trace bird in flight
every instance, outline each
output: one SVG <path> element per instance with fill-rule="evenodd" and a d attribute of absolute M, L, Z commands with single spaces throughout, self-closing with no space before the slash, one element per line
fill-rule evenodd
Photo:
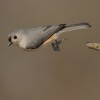
<path fill-rule="evenodd" d="M 9 34 L 8 35 L 8 42 L 9 42 L 8 44 L 9 46 L 13 44 L 14 44 L 25 50 L 29 50 L 36 49 L 42 46 L 44 46 L 48 44 L 51 44 L 54 51 L 60 51 L 60 49 L 59 45 L 63 42 L 64 42 L 65 39 L 59 40 L 58 39 L 61 34 L 65 32 L 70 31 L 81 29 L 86 29 L 91 27 L 92 26 L 88 23 L 85 22 L 81 23 L 73 24 L 69 25 L 65 24 L 51 25 L 46 26 L 42 27 L 38 27 L 29 29 L 20 29 L 16 31 L 12 32 Z"/>

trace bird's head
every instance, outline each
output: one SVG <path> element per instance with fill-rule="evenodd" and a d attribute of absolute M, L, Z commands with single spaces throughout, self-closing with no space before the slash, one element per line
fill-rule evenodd
<path fill-rule="evenodd" d="M 19 43 L 22 39 L 21 33 L 23 32 L 21 31 L 15 31 L 17 32 L 13 32 L 8 35 L 8 43 L 9 41 L 8 46 L 9 46 L 13 44 L 19 44 Z"/>

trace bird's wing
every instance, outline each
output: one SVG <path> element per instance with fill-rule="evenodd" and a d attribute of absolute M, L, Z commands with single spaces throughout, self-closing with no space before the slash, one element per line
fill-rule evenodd
<path fill-rule="evenodd" d="M 59 32 L 60 31 L 66 27 L 66 24 L 60 24 L 58 25 L 47 26 L 45 27 L 37 28 L 37 31 L 36 29 L 32 29 L 35 31 L 32 33 L 31 31 L 32 35 L 34 33 L 34 37 L 33 41 L 30 41 L 32 42 L 27 45 L 27 49 L 34 49 L 39 47 L 47 40 L 55 33 Z"/>

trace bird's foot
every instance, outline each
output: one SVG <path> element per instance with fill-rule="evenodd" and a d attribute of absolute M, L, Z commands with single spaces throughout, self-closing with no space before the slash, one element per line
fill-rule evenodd
<path fill-rule="evenodd" d="M 61 40 L 54 40 L 56 41 L 52 43 L 52 47 L 54 51 L 61 51 L 59 45 L 67 39 L 63 39 Z"/>

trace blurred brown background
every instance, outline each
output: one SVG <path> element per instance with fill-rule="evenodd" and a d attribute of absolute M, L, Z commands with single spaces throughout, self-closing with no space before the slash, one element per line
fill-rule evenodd
<path fill-rule="evenodd" d="M 86 41 L 95 42 L 100 42 L 100 1 L 98 0 L 0 0 L 0 57 L 0 100 L 100 100 L 100 52 L 98 51 L 88 49 L 86 45 Z M 94 26 L 90 29 L 84 30 L 79 30 L 65 33 L 61 37 L 67 38 L 68 40 L 64 42 L 61 46 L 61 52 L 54 52 L 50 46 L 48 46 L 44 49 L 42 49 L 31 52 L 22 51 L 22 50 L 15 46 L 8 47 L 7 35 L 11 32 L 19 28 L 29 28 L 53 24 L 66 23 L 70 24 L 74 23 L 78 23 L 80 22 L 88 22 Z"/>

